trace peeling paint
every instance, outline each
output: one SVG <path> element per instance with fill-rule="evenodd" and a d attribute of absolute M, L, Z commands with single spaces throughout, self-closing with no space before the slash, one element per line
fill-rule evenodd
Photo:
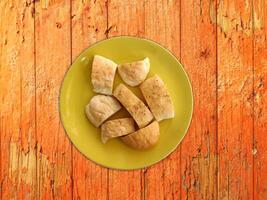
<path fill-rule="evenodd" d="M 245 0 L 245 10 L 248 11 L 249 11 L 250 5 L 249 4 L 249 0 Z"/>
<path fill-rule="evenodd" d="M 11 68 L 14 69 L 12 68 L 17 66 L 16 65 L 18 57 L 19 52 L 17 51 L 15 47 L 10 47 L 12 48 L 8 49 L 8 54 L 7 52 L 8 56 L 8 64 L 13 67 Z"/>
<path fill-rule="evenodd" d="M 10 153 L 9 154 L 9 166 L 10 164 L 8 176 L 10 180 L 12 180 L 14 183 L 17 182 L 17 184 L 22 184 L 22 182 L 31 186 L 35 185 L 34 184 L 36 173 L 36 156 L 35 149 L 31 147 L 26 151 L 23 151 L 19 146 L 18 148 L 18 143 L 12 142 L 11 141 L 9 148 Z"/>
<path fill-rule="evenodd" d="M 247 35 L 247 36 L 251 36 L 252 32 L 252 21 L 253 20 L 249 19 L 245 21 L 244 20 L 241 16 L 239 12 L 235 7 L 230 10 L 224 10 L 223 7 L 227 6 L 222 4 L 226 3 L 224 1 L 220 1 L 218 6 L 217 13 L 217 24 L 221 29 L 222 32 L 226 34 L 232 32 L 236 32 L 238 31 L 243 33 Z"/>
<path fill-rule="evenodd" d="M 42 0 L 40 1 L 41 3 L 41 7 L 45 9 L 47 9 L 49 5 L 49 0 Z"/>
<path fill-rule="evenodd" d="M 209 15 L 211 23 L 216 24 L 216 10 L 214 4 L 215 3 L 210 3 L 209 6 L 210 4 L 209 11 Z"/>
<path fill-rule="evenodd" d="M 262 20 L 258 17 L 257 12 L 254 12 L 253 18 L 254 16 L 253 21 L 254 19 L 254 29 L 262 29 L 264 25 L 263 24 Z"/>
<path fill-rule="evenodd" d="M 252 149 L 252 154 L 255 156 L 257 153 L 257 149 L 255 148 Z"/>
<path fill-rule="evenodd" d="M 186 197 L 190 199 L 190 197 L 189 193 L 193 191 L 194 191 L 199 194 L 204 194 L 208 195 L 209 194 L 204 192 L 206 191 L 210 191 L 213 187 L 215 183 L 215 179 L 212 178 L 213 176 L 211 172 L 214 170 L 217 157 L 215 154 L 207 154 L 207 156 L 203 155 L 201 154 L 203 153 L 196 153 L 198 154 L 193 157 L 192 157 L 190 161 L 186 162 L 186 165 L 181 175 L 182 177 L 182 184 L 181 182 L 182 189 L 186 191 Z M 212 197 L 208 196 L 203 196 L 202 199 L 209 199 Z M 206 167 L 209 166 L 208 168 Z"/>

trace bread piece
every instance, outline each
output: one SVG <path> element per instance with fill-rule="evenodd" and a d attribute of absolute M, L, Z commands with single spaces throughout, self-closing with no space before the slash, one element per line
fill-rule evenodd
<path fill-rule="evenodd" d="M 130 63 L 123 64 L 118 67 L 118 71 L 121 77 L 125 83 L 131 86 L 136 86 L 143 82 L 147 76 L 148 73 L 150 68 L 150 63 L 148 58 L 146 58 L 143 60 L 137 61 Z"/>
<path fill-rule="evenodd" d="M 103 94 L 110 95 L 112 94 L 113 86 L 114 79 L 117 66 L 117 64 L 110 60 L 104 57 L 97 55 L 95 55 L 94 58 L 92 65 L 91 80 L 93 87 L 93 91 L 97 93 Z"/>
<path fill-rule="evenodd" d="M 173 103 L 171 98 L 163 82 L 159 76 L 156 75 L 150 78 L 149 78 L 143 82 L 140 86 L 143 95 L 156 120 L 159 121 L 166 119 L 173 118 L 175 115 Z"/>
<path fill-rule="evenodd" d="M 159 138 L 160 134 L 159 125 L 157 121 L 154 121 L 149 125 L 135 132 L 130 134 L 123 137 L 122 136 L 122 141 L 126 144 L 133 148 L 138 149 L 146 149 L 150 148 L 156 144 Z"/>
<path fill-rule="evenodd" d="M 114 91 L 114 94 L 113 94 L 121 103 L 135 120 L 139 128 L 141 128 L 145 126 L 152 121 L 153 117 L 152 113 L 150 111 L 144 103 L 130 90 L 124 85 L 123 84 L 119 84 Z"/>
<path fill-rule="evenodd" d="M 105 120 L 115 113 L 121 109 L 121 106 L 118 101 L 114 98 L 110 96 L 102 95 L 97 95 L 93 97 L 92 98 L 87 106 L 86 105 L 85 111 L 88 118 L 95 127 L 99 127 Z"/>
<path fill-rule="evenodd" d="M 107 121 L 101 125 L 101 139 L 103 143 L 106 143 L 109 139 L 126 135 L 134 132 L 135 130 L 135 124 L 133 119 L 131 118 L 123 118 L 119 119 L 111 120 Z"/>

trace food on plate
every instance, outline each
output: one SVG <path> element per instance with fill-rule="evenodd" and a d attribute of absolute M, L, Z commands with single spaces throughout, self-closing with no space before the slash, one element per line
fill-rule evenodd
<path fill-rule="evenodd" d="M 124 143 L 135 149 L 147 149 L 152 147 L 158 142 L 160 134 L 159 121 L 166 119 L 173 118 L 175 114 L 172 99 L 164 83 L 158 75 L 146 79 L 150 69 L 150 62 L 148 58 L 119 65 L 119 66 L 111 60 L 95 54 L 92 65 L 91 81 L 93 86 L 93 91 L 100 94 L 94 96 L 86 106 L 85 111 L 88 118 L 95 127 L 101 126 L 101 139 L 104 144 L 109 140 L 113 138 L 121 138 Z M 118 67 L 118 72 L 125 83 L 133 87 L 138 85 L 147 103 L 147 105 L 140 99 L 124 84 L 120 84 L 113 90 L 113 85 L 117 67 Z M 123 106 L 128 111 L 131 117 L 108 120 L 107 119 L 120 110 Z M 135 122 L 139 128 L 137 131 L 136 128 Z"/>
<path fill-rule="evenodd" d="M 103 122 L 115 113 L 121 109 L 121 105 L 120 104 L 116 99 L 111 96 L 101 95 L 95 95 L 97 96 L 93 96 L 88 105 L 86 106 L 85 111 L 87 116 L 90 121 L 95 127 L 99 127 Z"/>
<path fill-rule="evenodd" d="M 145 60 L 141 60 L 129 63 L 126 63 L 118 66 L 118 71 L 123 81 L 127 84 L 131 86 L 136 86 L 143 82 L 147 76 L 148 73 L 150 68 L 150 63 L 148 58 L 143 59 Z"/>
<path fill-rule="evenodd" d="M 126 144 L 133 148 L 138 149 L 146 149 L 150 148 L 156 144 L 159 138 L 160 133 L 159 126 L 158 122 L 156 121 L 153 122 L 144 128 L 142 128 L 135 132 L 130 134 L 123 137 L 122 136 L 122 141 Z"/>
<path fill-rule="evenodd" d="M 107 121 L 101 125 L 101 139 L 103 143 L 106 143 L 109 139 L 126 135 L 134 132 L 135 130 L 135 124 L 133 119 L 131 118 L 122 118 L 118 119 L 112 120 Z"/>
<path fill-rule="evenodd" d="M 164 84 L 164 83 L 158 75 L 156 75 L 150 78 L 149 78 L 143 82 L 140 86 L 140 88 L 145 99 L 154 116 L 157 121 L 161 121 L 161 120 L 173 118 L 175 115 L 173 103 L 170 95 L 167 90 L 167 89 Z"/>
<path fill-rule="evenodd" d="M 152 113 L 150 111 L 146 105 L 129 89 L 124 85 L 123 84 L 119 84 L 115 89 L 113 94 L 126 109 L 130 114 L 136 122 L 139 128 L 141 128 L 145 126 L 152 121 L 153 117 Z"/>
<path fill-rule="evenodd" d="M 92 65 L 91 80 L 93 87 L 93 91 L 97 93 L 103 94 L 110 95 L 112 94 L 113 86 L 114 79 L 116 70 L 117 68 L 117 64 L 111 60 L 101 56 L 95 54 Z"/>

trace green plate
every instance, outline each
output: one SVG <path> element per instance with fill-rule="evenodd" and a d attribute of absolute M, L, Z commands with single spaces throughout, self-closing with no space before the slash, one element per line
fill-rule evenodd
<path fill-rule="evenodd" d="M 60 114 L 63 125 L 69 137 L 78 150 L 88 158 L 99 165 L 116 169 L 136 169 L 149 166 L 163 159 L 171 153 L 177 146 L 185 135 L 191 120 L 193 108 L 193 97 L 191 85 L 188 77 L 182 66 L 176 58 L 167 50 L 158 44 L 150 40 L 132 37 L 123 36 L 121 37 L 116 37 L 101 41 L 86 49 L 73 63 L 66 74 L 61 87 L 60 98 Z M 156 146 L 151 149 L 143 151 L 133 149 L 125 145 L 119 138 L 113 139 L 104 144 L 101 143 L 100 134 L 100 128 L 95 128 L 87 119 L 85 113 L 85 107 L 91 97 L 96 94 L 92 90 L 90 77 L 92 60 L 95 54 L 109 58 L 118 63 L 129 62 L 149 57 L 151 65 L 149 76 L 157 73 L 165 83 L 173 100 L 176 114 L 174 119 L 160 121 L 160 139 Z M 125 111 L 121 111 L 111 118 L 116 118 L 130 115 Z M 138 87 L 131 89 L 143 100 Z M 122 81 L 116 73 L 115 85 Z"/>

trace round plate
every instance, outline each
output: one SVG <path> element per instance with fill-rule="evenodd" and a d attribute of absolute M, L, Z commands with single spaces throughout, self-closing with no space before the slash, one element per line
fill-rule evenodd
<path fill-rule="evenodd" d="M 60 114 L 63 125 L 69 137 L 78 150 L 88 158 L 96 163 L 106 167 L 117 169 L 136 169 L 149 166 L 163 159 L 171 153 L 177 146 L 185 135 L 191 121 L 193 106 L 193 97 L 191 85 L 188 77 L 182 66 L 176 58 L 167 50 L 158 44 L 150 40 L 132 37 L 123 36 L 112 38 L 98 42 L 85 50 L 73 63 L 66 74 L 61 87 L 60 98 Z M 92 90 L 90 77 L 92 61 L 95 54 L 101 55 L 114 61 L 118 64 L 142 59 L 148 56 L 151 65 L 148 77 L 157 74 L 162 78 L 173 100 L 175 109 L 175 118 L 160 122 L 160 138 L 156 146 L 151 149 L 142 151 L 133 149 L 124 144 L 119 138 L 113 139 L 102 145 L 100 137 L 100 128 L 95 128 L 87 119 L 85 113 L 85 106 L 95 94 Z M 117 118 L 123 116 L 130 116 L 126 111 L 120 111 L 111 118 Z M 133 88 L 129 87 L 134 92 L 142 99 L 141 93 L 138 87 Z M 114 88 L 119 82 L 123 82 L 116 73 Z"/>

